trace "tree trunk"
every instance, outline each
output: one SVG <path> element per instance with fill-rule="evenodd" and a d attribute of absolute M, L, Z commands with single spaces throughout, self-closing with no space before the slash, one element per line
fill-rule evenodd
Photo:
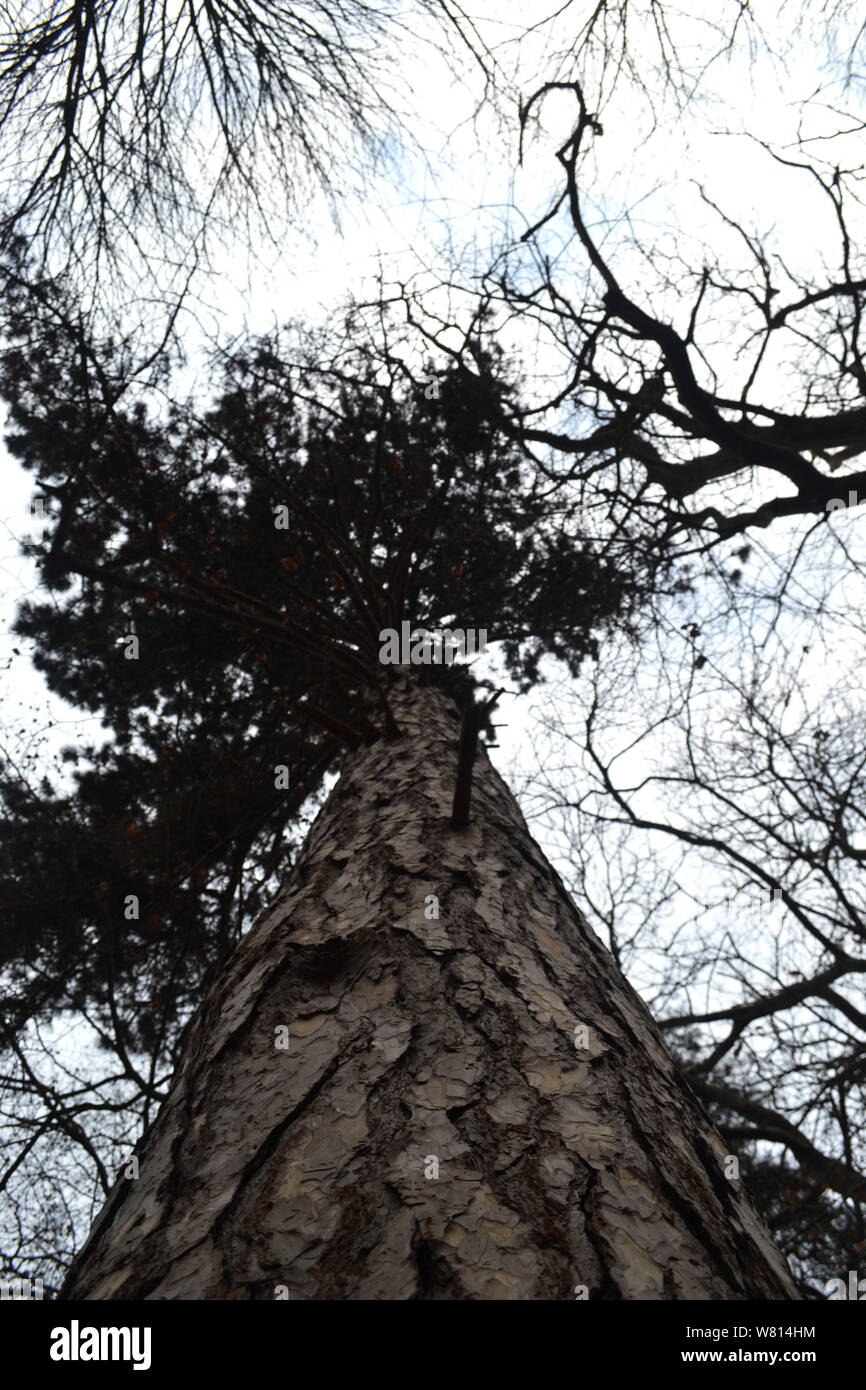
<path fill-rule="evenodd" d="M 575 907 L 528 831 L 515 800 L 481 748 L 475 764 L 471 823 L 459 831 L 450 824 L 460 726 L 455 707 L 438 688 L 417 685 L 405 669 L 395 676 L 395 706 L 402 735 L 351 752 L 282 892 L 236 948 L 195 1019 L 168 1099 L 138 1148 L 140 1176 L 117 1183 L 66 1281 L 62 1297 L 96 1299 L 575 1299 L 798 1299 L 786 1265 L 737 1180 L 726 1177 L 726 1148 L 673 1065 L 646 1009 Z"/>

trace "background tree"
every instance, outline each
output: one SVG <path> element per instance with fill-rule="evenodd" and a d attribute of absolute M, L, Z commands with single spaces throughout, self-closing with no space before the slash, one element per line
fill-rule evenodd
<path fill-rule="evenodd" d="M 101 327 L 118 318 L 159 340 L 184 299 L 201 309 L 201 271 L 213 267 L 212 254 L 221 243 L 252 255 L 263 237 L 278 246 L 297 234 L 316 235 L 308 220 L 311 198 L 323 194 L 332 214 L 386 170 L 394 177 L 407 147 L 419 144 L 405 110 L 409 89 L 403 77 L 409 52 L 441 55 L 455 72 L 477 71 L 490 94 L 497 63 L 461 6 L 423 0 L 406 12 L 386 0 L 343 0 L 339 3 L 84 4 L 61 7 L 30 0 L 23 5 L 5 5 L 0 52 L 0 252 L 5 256 L 16 238 L 24 238 L 43 271 L 74 276 L 80 307 L 99 310 Z"/>

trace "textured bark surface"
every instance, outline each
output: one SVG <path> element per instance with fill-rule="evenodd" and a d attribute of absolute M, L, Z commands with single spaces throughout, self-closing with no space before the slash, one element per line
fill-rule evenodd
<path fill-rule="evenodd" d="M 740 1185 L 724 1176 L 726 1149 L 671 1062 L 649 1014 L 573 904 L 530 835 L 515 800 L 481 749 L 475 767 L 471 825 L 459 831 L 449 825 L 460 723 L 447 697 L 400 674 L 396 680 L 401 738 L 354 751 L 311 832 L 286 888 L 238 946 L 198 1015 L 167 1102 L 139 1148 L 140 1176 L 116 1186 L 67 1280 L 64 1297 L 96 1299 L 273 1299 L 279 1285 L 301 1299 L 571 1299 L 583 1285 L 592 1299 L 787 1299 L 799 1296 L 782 1259 Z M 290 1031 L 289 1051 L 274 1046 L 282 1025 Z M 430 896 L 438 898 L 439 919 L 424 914 Z"/>

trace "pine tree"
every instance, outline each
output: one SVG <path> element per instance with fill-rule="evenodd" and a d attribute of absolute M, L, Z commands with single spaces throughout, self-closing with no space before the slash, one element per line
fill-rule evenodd
<path fill-rule="evenodd" d="M 7 769 L 3 959 L 19 984 L 3 1023 L 7 1034 L 70 1003 L 90 1008 L 134 1074 L 138 1054 L 176 1068 L 170 1091 L 70 1273 L 65 1296 L 101 1298 L 553 1298 L 794 1298 L 798 1293 L 705 1115 L 666 1054 L 650 1017 L 571 902 L 477 740 L 492 704 L 464 664 L 383 664 L 383 634 L 392 628 L 486 630 L 519 690 L 530 689 L 548 652 L 577 670 L 609 624 L 627 624 L 651 588 L 667 581 L 664 555 L 637 561 L 626 528 L 604 546 L 585 538 L 576 504 L 496 427 L 503 395 L 519 391 L 500 353 L 479 350 L 477 374 L 456 365 L 415 374 L 380 344 L 297 334 L 254 340 L 224 357 L 212 402 L 175 401 L 163 412 L 132 387 L 123 345 L 86 342 L 57 287 L 45 288 L 46 314 L 34 317 L 32 295 L 12 305 L 1 387 L 13 406 L 10 445 L 49 501 L 50 530 L 39 559 L 48 597 L 24 605 L 18 622 L 53 690 L 101 716 L 114 736 L 102 746 L 73 750 L 75 791 L 24 788 Z M 297 856 L 292 853 L 302 807 L 334 770 L 341 773 Z M 64 888 L 43 913 L 39 886 L 47 874 Z"/>

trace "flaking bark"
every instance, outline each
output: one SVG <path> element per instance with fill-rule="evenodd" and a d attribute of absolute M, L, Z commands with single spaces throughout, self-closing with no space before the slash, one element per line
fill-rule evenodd
<path fill-rule="evenodd" d="M 724 1177 L 726 1148 L 669 1058 L 650 1015 L 575 907 L 530 834 L 512 795 L 481 748 L 473 766 L 472 822 L 463 830 L 450 826 L 461 719 L 446 695 L 403 672 L 394 678 L 395 707 L 402 735 L 352 751 L 282 893 L 236 948 L 191 1027 L 182 1063 L 160 1114 L 139 1146 L 140 1177 L 117 1184 L 66 1282 L 63 1297 L 95 1299 L 272 1299 L 280 1285 L 301 1300 L 571 1299 L 580 1285 L 595 1299 L 792 1299 L 800 1297 L 785 1264 L 739 1183 Z M 290 1051 L 274 1047 L 279 1026 L 289 1027 Z"/>

